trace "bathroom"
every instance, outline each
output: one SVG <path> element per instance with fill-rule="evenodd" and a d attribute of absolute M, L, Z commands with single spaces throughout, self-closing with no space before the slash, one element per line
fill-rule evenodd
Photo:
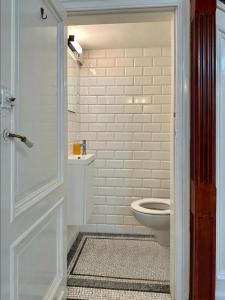
<path fill-rule="evenodd" d="M 174 215 L 175 200 L 174 185 L 175 110 L 175 44 L 174 13 L 170 12 L 109 13 L 106 20 L 103 15 L 77 16 L 71 19 L 68 28 L 67 71 L 68 113 L 68 200 L 67 208 L 68 243 L 68 299 L 158 299 L 173 299 L 174 289 L 175 250 Z"/>
<path fill-rule="evenodd" d="M 0 149 L 1 168 L 0 179 L 0 243 L 1 277 L 0 300 L 96 300 L 154 300 L 158 299 L 179 300 L 225 300 L 225 286 L 224 184 L 225 176 L 224 142 L 225 114 L 224 95 L 225 67 L 225 0 L 139 0 L 36 0 L 0 0 L 0 126 L 1 130 Z"/>

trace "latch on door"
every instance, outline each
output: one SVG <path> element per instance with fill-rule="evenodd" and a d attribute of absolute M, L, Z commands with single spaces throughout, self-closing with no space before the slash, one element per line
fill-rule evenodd
<path fill-rule="evenodd" d="M 0 107 L 3 108 L 9 109 L 16 104 L 15 103 L 16 98 L 12 96 L 7 88 L 1 87 L 0 92 Z"/>
<path fill-rule="evenodd" d="M 3 135 L 4 139 L 6 140 L 10 138 L 16 138 L 18 139 L 25 144 L 28 148 L 32 148 L 33 147 L 33 143 L 25 136 L 20 135 L 15 133 L 12 133 L 8 131 L 6 130 L 8 129 L 4 130 Z"/>

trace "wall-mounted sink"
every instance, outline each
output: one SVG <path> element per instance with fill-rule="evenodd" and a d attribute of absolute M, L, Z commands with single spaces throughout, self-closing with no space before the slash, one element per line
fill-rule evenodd
<path fill-rule="evenodd" d="M 89 164 L 95 159 L 95 155 L 93 154 L 87 154 L 85 155 L 71 155 L 68 157 L 69 163 L 70 164 L 84 164 L 88 165 Z"/>
<path fill-rule="evenodd" d="M 88 224 L 90 218 L 92 214 L 94 203 L 94 166 L 95 154 L 87 154 L 85 155 L 70 155 L 68 158 L 68 175 L 67 182 L 68 186 L 67 203 L 67 225 L 79 225 Z"/>

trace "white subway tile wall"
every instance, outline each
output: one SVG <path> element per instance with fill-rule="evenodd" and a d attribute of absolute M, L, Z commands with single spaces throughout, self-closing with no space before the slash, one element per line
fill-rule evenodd
<path fill-rule="evenodd" d="M 80 82 L 79 84 L 80 76 L 80 70 L 78 64 L 77 64 L 75 55 L 68 49 L 67 58 L 67 84 L 68 106 L 68 154 L 72 154 L 72 147 L 73 143 L 79 140 L 80 125 L 79 110 L 79 88 Z"/>
<path fill-rule="evenodd" d="M 155 197 L 170 198 L 170 140 L 171 104 L 171 61 L 169 48 L 136 48 L 134 49 L 119 49 L 93 50 L 85 51 L 84 63 L 80 71 L 80 139 L 87 139 L 87 146 L 88 152 L 96 154 L 95 211 L 89 224 L 80 229 L 91 231 L 117 233 L 125 233 L 142 234 L 151 233 L 151 230 L 140 225 L 133 217 L 130 208 L 131 201 L 146 197 Z"/>

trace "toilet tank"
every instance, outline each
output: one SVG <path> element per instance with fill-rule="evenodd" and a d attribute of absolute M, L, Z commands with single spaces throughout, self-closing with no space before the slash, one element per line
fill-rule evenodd
<path fill-rule="evenodd" d="M 94 164 L 95 156 L 92 154 L 85 155 L 73 155 L 69 156 L 68 160 L 67 181 L 67 225 L 81 225 L 88 224 L 89 219 L 92 214 L 94 203 Z"/>

